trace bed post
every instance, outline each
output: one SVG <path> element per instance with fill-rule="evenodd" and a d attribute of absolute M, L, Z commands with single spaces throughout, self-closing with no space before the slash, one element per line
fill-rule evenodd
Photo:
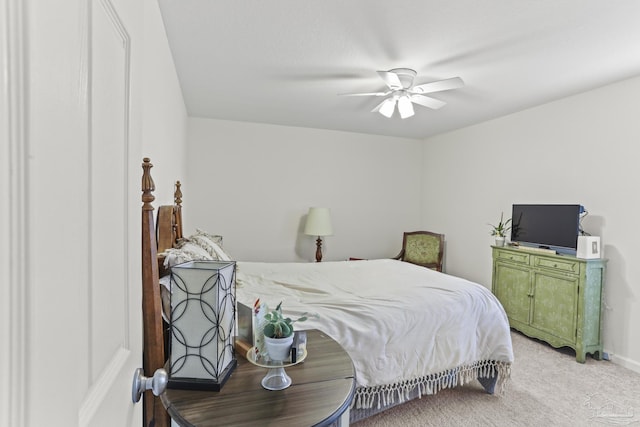
<path fill-rule="evenodd" d="M 152 203 L 155 198 L 152 193 L 156 188 L 150 173 L 152 165 L 149 158 L 144 158 L 142 165 L 143 170 L 142 181 L 142 298 L 143 324 L 143 368 L 145 375 L 152 376 L 157 368 L 163 368 L 165 363 L 161 300 L 157 256 L 157 247 Z M 147 391 L 144 395 L 143 415 L 144 419 L 143 427 L 170 427 L 170 418 L 162 404 L 160 398 Z"/>
<path fill-rule="evenodd" d="M 176 241 L 183 238 L 182 222 L 181 211 L 182 196 L 181 187 L 181 182 L 178 180 L 175 185 L 174 199 L 175 209 L 175 223 L 176 229 L 175 228 L 176 237 L 175 235 Z"/>

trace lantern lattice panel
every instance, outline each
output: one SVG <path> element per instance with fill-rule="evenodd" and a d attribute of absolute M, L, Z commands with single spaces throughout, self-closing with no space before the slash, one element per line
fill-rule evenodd
<path fill-rule="evenodd" d="M 207 261 L 192 261 L 171 267 L 171 328 L 169 388 L 220 390 L 237 364 L 234 351 L 235 303 L 235 262 Z"/>

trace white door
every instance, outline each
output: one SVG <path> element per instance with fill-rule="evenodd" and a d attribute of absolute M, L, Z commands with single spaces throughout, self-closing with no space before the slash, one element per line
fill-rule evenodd
<path fill-rule="evenodd" d="M 0 0 L 3 82 L 1 116 L 2 218 L 0 232 L 3 236 L 0 256 L 10 264 L 2 270 L 1 304 L 3 344 L 0 348 L 0 426 L 140 426 L 142 406 L 131 401 L 131 383 L 134 370 L 141 365 L 140 262 L 140 116 L 133 92 L 137 86 L 132 46 L 140 31 L 140 2 L 101 0 L 49 1 Z"/>

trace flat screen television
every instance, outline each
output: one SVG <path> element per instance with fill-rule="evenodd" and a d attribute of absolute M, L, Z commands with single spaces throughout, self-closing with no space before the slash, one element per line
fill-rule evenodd
<path fill-rule="evenodd" d="M 526 246 L 551 249 L 557 252 L 576 255 L 577 242 L 580 231 L 580 215 L 584 208 L 577 204 L 513 204 L 512 217 L 511 241 Z"/>

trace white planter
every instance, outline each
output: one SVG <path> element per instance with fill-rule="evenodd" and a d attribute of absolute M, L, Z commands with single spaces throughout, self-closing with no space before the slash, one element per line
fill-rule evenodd
<path fill-rule="evenodd" d="M 496 236 L 495 239 L 495 245 L 499 247 L 503 247 L 505 244 L 505 237 L 500 237 Z"/>
<path fill-rule="evenodd" d="M 265 347 L 268 355 L 271 360 L 278 361 L 283 361 L 289 359 L 289 356 L 294 337 L 292 334 L 290 337 L 284 338 L 275 338 L 265 337 Z"/>

